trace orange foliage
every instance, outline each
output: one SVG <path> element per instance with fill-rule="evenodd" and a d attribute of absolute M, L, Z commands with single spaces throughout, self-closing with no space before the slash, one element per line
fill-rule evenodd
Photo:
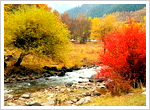
<path fill-rule="evenodd" d="M 109 84 L 110 91 L 114 92 L 115 91 L 121 91 L 128 92 L 130 89 L 132 85 L 137 84 L 141 82 L 145 85 L 146 83 L 146 31 L 147 30 L 143 29 L 142 23 L 133 22 L 127 25 L 123 25 L 122 28 L 119 29 L 114 31 L 107 35 L 108 36 L 104 39 L 106 44 L 105 45 L 106 53 L 100 56 L 99 62 L 100 61 L 102 61 L 103 64 L 97 64 L 101 66 L 107 65 L 108 67 L 103 69 L 95 75 L 97 76 L 95 77 L 100 77 L 104 76 L 113 80 L 113 86 L 112 85 L 110 86 Z"/>

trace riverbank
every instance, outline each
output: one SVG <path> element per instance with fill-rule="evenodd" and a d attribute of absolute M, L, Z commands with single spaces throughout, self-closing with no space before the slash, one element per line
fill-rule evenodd
<path fill-rule="evenodd" d="M 100 88 L 103 83 L 97 82 L 89 82 L 89 77 L 97 72 L 94 70 L 98 68 L 86 66 L 91 65 L 95 60 L 96 62 L 99 54 L 97 50 L 99 49 L 98 45 L 94 44 L 82 45 L 78 45 L 73 45 L 75 46 L 70 57 L 71 58 L 67 65 L 57 63 L 53 61 L 49 58 L 44 56 L 33 54 L 26 56 L 22 63 L 22 66 L 18 68 L 11 66 L 11 62 L 5 69 L 5 73 L 9 72 L 13 74 L 5 74 L 4 97 L 4 105 L 7 106 L 106 106 L 112 106 L 110 105 L 117 106 L 146 106 L 146 96 L 143 90 L 138 90 L 140 91 L 135 90 L 135 92 L 131 91 L 131 93 L 124 95 L 114 97 L 110 95 L 109 91 L 105 94 L 101 93 L 98 88 Z M 20 55 L 16 52 L 14 52 L 15 56 Z M 63 72 L 62 76 L 59 75 Z M 124 100 L 130 100 L 128 101 L 122 101 Z M 111 102 L 115 102 L 112 105 Z M 50 70 L 53 68 L 55 70 Z M 70 69 L 74 67 L 74 69 Z M 13 55 L 12 53 L 9 54 Z"/>
<path fill-rule="evenodd" d="M 22 62 L 20 67 L 16 67 L 12 65 L 16 62 L 15 61 L 14 59 L 17 59 L 19 56 L 21 52 L 21 50 L 15 50 L 12 48 L 6 48 L 4 53 L 9 56 L 9 55 L 13 56 L 13 60 L 9 60 L 4 63 L 7 65 L 4 70 L 4 75 L 5 75 L 4 79 L 5 83 L 13 82 L 18 81 L 25 81 L 29 79 L 31 80 L 33 79 L 37 79 L 43 77 L 48 77 L 56 75 L 60 75 L 61 76 L 65 75 L 64 68 L 67 69 L 66 72 L 76 70 L 74 69 L 79 69 L 82 67 L 93 65 L 95 61 L 96 62 L 100 53 L 100 48 L 99 44 L 95 44 L 94 43 L 90 44 L 73 44 L 71 49 L 70 54 L 68 57 L 68 61 L 66 63 L 53 61 L 50 57 L 33 53 L 26 56 L 24 58 Z M 50 72 L 50 68 L 55 68 L 53 69 Z"/>
<path fill-rule="evenodd" d="M 78 70 L 74 70 L 70 71 L 70 68 L 68 73 L 67 70 L 63 76 L 54 75 L 52 76 L 47 76 L 47 77 L 42 74 L 44 76 L 40 78 L 36 78 L 35 77 L 37 77 L 36 73 L 35 72 L 35 76 L 33 74 L 29 74 L 29 76 L 27 78 L 32 75 L 33 75 L 32 78 L 32 79 L 22 80 L 19 81 L 15 80 L 16 77 L 17 80 L 19 76 L 15 77 L 14 79 L 13 77 L 14 81 L 15 82 L 8 82 L 4 84 L 6 93 L 9 93 L 7 92 L 12 91 L 12 93 L 19 93 L 19 92 L 21 93 L 32 90 L 36 91 L 37 90 L 41 88 L 45 87 L 45 88 L 52 85 L 54 86 L 63 85 L 66 83 L 77 83 L 79 82 L 92 80 L 91 77 L 94 74 L 96 74 L 96 70 L 99 69 L 100 69 L 100 67 L 92 66 L 94 67 L 86 68 L 88 67 L 83 67 Z M 12 77 L 13 76 L 8 76 L 11 78 L 8 78 L 8 79 L 12 79 Z M 23 79 L 27 77 L 21 76 L 22 79 Z M 35 79 L 34 80 L 33 77 L 35 78 Z M 6 82 L 7 80 L 6 78 Z"/>
<path fill-rule="evenodd" d="M 143 90 L 139 89 L 135 89 L 133 90 L 129 93 L 125 95 L 117 96 L 114 97 L 109 94 L 111 93 L 107 92 L 106 94 L 102 94 L 99 92 L 98 92 L 96 88 L 99 87 L 100 87 L 101 83 L 97 82 L 98 83 L 88 82 L 81 82 L 79 83 L 75 83 L 70 87 L 64 85 L 60 86 L 49 86 L 49 87 L 45 89 L 41 89 L 38 91 L 31 92 L 27 92 L 23 94 L 15 95 L 6 94 L 4 97 L 4 105 L 7 106 L 145 106 L 146 104 L 146 96 L 147 95 L 143 94 Z"/>
<path fill-rule="evenodd" d="M 4 87 L 6 90 L 4 96 L 4 105 L 7 106 L 113 106 L 144 106 L 146 105 L 146 96 L 145 91 L 147 90 L 138 89 L 134 89 L 127 94 L 123 94 L 120 96 L 112 96 L 110 92 L 106 88 L 105 90 L 104 82 L 92 82 L 88 79 L 97 72 L 95 70 L 99 68 L 100 69 L 99 67 L 94 67 L 92 68 L 83 68 L 79 70 L 71 72 L 67 72 L 65 76 L 61 77 L 56 76 L 40 78 L 40 79 L 31 80 L 22 82 L 8 83 L 5 84 Z M 128 101 L 123 101 L 126 100 Z"/>

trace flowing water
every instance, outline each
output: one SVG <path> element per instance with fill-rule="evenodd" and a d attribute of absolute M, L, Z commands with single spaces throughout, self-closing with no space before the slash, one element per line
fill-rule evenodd
<path fill-rule="evenodd" d="M 87 79 L 91 77 L 91 75 L 96 74 L 96 70 L 101 68 L 99 67 L 94 67 L 92 68 L 83 68 L 79 70 L 71 72 L 68 72 L 64 75 L 66 76 L 61 77 L 55 76 L 43 78 L 31 80 L 29 80 L 22 82 L 8 83 L 4 84 L 4 94 L 19 94 L 31 91 L 34 91 L 39 90 L 43 88 L 46 88 L 53 85 L 53 86 L 64 85 L 66 83 L 71 82 L 76 83 L 80 81 L 89 81 L 89 79 Z"/>

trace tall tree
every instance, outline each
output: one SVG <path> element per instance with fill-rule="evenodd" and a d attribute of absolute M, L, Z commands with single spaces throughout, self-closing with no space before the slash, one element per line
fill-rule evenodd
<path fill-rule="evenodd" d="M 120 26 L 121 26 L 122 23 L 118 21 L 117 20 L 116 16 L 112 14 L 108 14 L 110 15 L 106 15 L 105 17 L 101 18 L 95 18 L 92 20 L 91 33 L 91 38 L 97 39 L 101 40 L 104 44 L 105 46 L 105 40 L 104 40 L 106 36 L 106 34 L 110 33 L 111 31 L 116 29 Z M 105 54 L 105 50 L 104 48 L 104 52 Z"/>
<path fill-rule="evenodd" d="M 65 13 L 61 15 L 61 18 L 62 22 L 66 24 L 68 28 L 71 32 L 71 39 L 73 39 L 80 42 L 81 43 L 86 43 L 87 40 L 90 35 L 90 32 L 91 22 L 85 15 L 81 14 L 79 14 L 77 18 L 72 18 L 67 14 L 69 13 Z"/>
<path fill-rule="evenodd" d="M 48 55 L 53 59 L 60 61 L 64 61 L 66 55 L 65 54 L 67 53 L 68 45 L 70 44 L 68 36 L 69 37 L 70 36 L 69 31 L 66 27 L 58 18 L 53 12 L 49 11 L 46 10 L 42 8 L 38 8 L 34 6 L 24 6 L 10 15 L 12 16 L 4 20 L 4 45 L 7 46 L 12 46 L 19 49 L 23 50 L 23 53 L 20 54 L 20 58 L 19 59 L 16 63 L 15 66 L 19 66 L 21 63 L 24 56 L 31 52 L 36 52 L 40 54 L 44 54 Z"/>
<path fill-rule="evenodd" d="M 78 22 L 77 21 L 77 25 L 78 23 L 77 28 L 78 26 L 77 31 L 80 42 L 80 43 L 84 43 L 83 44 L 87 42 L 87 40 L 90 35 L 91 22 L 90 21 L 85 15 L 81 14 L 79 14 L 77 18 Z"/>

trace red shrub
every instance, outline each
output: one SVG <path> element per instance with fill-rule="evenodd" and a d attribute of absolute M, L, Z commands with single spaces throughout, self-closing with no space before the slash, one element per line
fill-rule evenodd
<path fill-rule="evenodd" d="M 123 25 L 122 28 L 119 29 L 108 34 L 104 40 L 105 41 L 105 45 L 104 47 L 106 50 L 105 54 L 101 55 L 99 59 L 99 61 L 102 61 L 102 64 L 99 64 L 100 66 L 105 65 L 109 66 L 106 69 L 106 67 L 96 74 L 97 77 L 105 76 L 114 80 L 114 82 L 113 82 L 115 86 L 114 88 L 120 89 L 124 91 L 125 89 L 129 90 L 130 86 L 130 85 L 137 84 L 140 82 L 142 82 L 145 86 L 146 80 L 146 32 L 144 28 L 141 26 L 143 25 L 135 22 L 132 23 L 127 25 Z"/>

